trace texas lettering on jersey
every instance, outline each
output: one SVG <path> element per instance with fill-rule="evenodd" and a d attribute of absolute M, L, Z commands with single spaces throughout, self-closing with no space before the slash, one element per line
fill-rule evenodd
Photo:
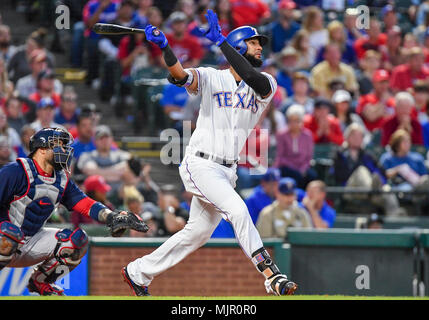
<path fill-rule="evenodd" d="M 239 108 L 249 110 L 253 113 L 257 113 L 259 107 L 256 101 L 255 94 L 248 95 L 247 93 L 236 92 L 234 96 L 238 99 L 233 99 L 233 93 L 230 91 L 220 91 L 222 92 L 217 92 L 213 94 L 216 103 L 219 108 L 226 107 Z M 238 101 L 233 106 L 233 100 Z"/>
<path fill-rule="evenodd" d="M 201 67 L 195 69 L 198 79 L 198 88 L 197 92 L 187 92 L 191 94 L 201 95 L 201 101 L 199 115 L 197 120 L 196 127 L 190 139 L 189 145 L 191 152 L 198 151 L 213 155 L 223 159 L 232 160 L 240 159 L 239 155 L 252 131 L 269 104 L 277 88 L 277 84 L 274 78 L 269 74 L 262 72 L 270 81 L 271 93 L 268 97 L 263 98 L 259 95 L 249 86 L 242 80 L 238 85 L 234 76 L 229 69 L 219 70 L 209 67 Z"/>

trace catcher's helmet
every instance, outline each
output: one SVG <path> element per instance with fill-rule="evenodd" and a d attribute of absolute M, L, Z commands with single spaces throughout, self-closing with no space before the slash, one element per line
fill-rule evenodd
<path fill-rule="evenodd" d="M 258 31 L 254 27 L 248 26 L 243 26 L 235 29 L 230 32 L 226 38 L 226 40 L 230 45 L 238 50 L 240 54 L 244 55 L 247 50 L 247 45 L 244 41 L 250 39 L 255 38 L 259 39 L 261 46 L 264 46 L 268 41 L 268 37 L 258 34 Z"/>
<path fill-rule="evenodd" d="M 60 128 L 44 128 L 39 131 L 33 135 L 30 139 L 29 144 L 29 150 L 30 152 L 29 157 L 32 157 L 35 152 L 40 148 L 48 148 L 53 150 L 55 167 L 56 170 L 63 169 L 70 172 L 70 166 L 73 154 L 73 147 L 69 146 L 73 143 L 73 138 L 71 134 L 64 129 Z"/>

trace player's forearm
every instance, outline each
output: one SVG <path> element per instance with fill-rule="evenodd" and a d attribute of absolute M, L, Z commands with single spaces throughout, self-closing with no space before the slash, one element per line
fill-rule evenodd
<path fill-rule="evenodd" d="M 101 203 L 94 200 L 88 197 L 86 197 L 78 202 L 73 206 L 73 210 L 83 215 L 88 216 L 97 221 L 101 222 L 105 222 L 107 217 L 112 211 Z"/>
<path fill-rule="evenodd" d="M 219 46 L 222 52 L 230 64 L 234 69 L 237 73 L 244 81 L 247 84 L 259 94 L 264 97 L 268 95 L 271 90 L 271 86 L 269 81 L 267 77 L 253 68 L 249 61 L 229 44 L 225 41 Z"/>
<path fill-rule="evenodd" d="M 168 43 L 166 47 L 162 49 L 163 58 L 168 69 L 170 74 L 177 80 L 183 79 L 187 74 L 184 70 L 184 69 L 180 62 L 177 58 Z"/>

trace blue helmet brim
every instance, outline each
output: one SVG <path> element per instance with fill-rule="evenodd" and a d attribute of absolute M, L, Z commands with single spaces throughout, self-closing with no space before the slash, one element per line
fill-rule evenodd
<path fill-rule="evenodd" d="M 244 41 L 252 39 L 258 39 L 260 43 L 261 46 L 265 46 L 268 42 L 269 38 L 267 36 L 263 35 L 256 35 L 254 36 L 253 36 L 244 40 Z"/>

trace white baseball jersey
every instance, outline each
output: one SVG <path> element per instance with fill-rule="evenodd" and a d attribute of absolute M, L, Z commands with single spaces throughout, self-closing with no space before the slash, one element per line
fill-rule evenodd
<path fill-rule="evenodd" d="M 229 69 L 223 70 L 219 70 L 209 67 L 201 67 L 195 69 L 198 79 L 198 89 L 197 93 L 188 92 L 191 94 L 201 95 L 201 105 L 195 131 L 194 131 L 190 140 L 188 150 L 193 153 L 199 151 L 224 159 L 231 161 L 238 160 L 240 151 L 241 151 L 250 133 L 257 123 L 261 115 L 271 100 L 277 88 L 276 80 L 269 74 L 262 72 L 269 79 L 271 86 L 271 94 L 264 99 L 243 81 L 237 85 L 235 78 Z"/>

